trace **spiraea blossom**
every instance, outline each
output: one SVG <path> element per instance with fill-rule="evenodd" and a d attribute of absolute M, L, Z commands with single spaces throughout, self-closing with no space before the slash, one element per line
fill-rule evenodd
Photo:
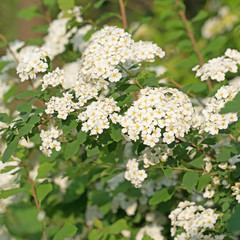
<path fill-rule="evenodd" d="M 42 91 L 46 89 L 49 86 L 55 87 L 56 86 L 63 83 L 64 81 L 64 70 L 61 70 L 57 67 L 53 72 L 49 72 L 49 73 L 44 75 L 42 81 L 41 79 L 42 85 Z"/>
<path fill-rule="evenodd" d="M 237 16 L 236 16 L 230 12 L 230 10 L 228 6 L 223 6 L 219 9 L 218 14 L 219 15 L 208 19 L 204 24 L 201 30 L 202 36 L 207 39 L 210 39 L 216 36 L 232 29 L 237 20 Z"/>
<path fill-rule="evenodd" d="M 214 97 L 210 98 L 207 103 L 206 106 L 202 111 L 202 115 L 198 119 L 200 123 L 201 127 L 201 129 L 213 135 L 218 134 L 219 130 L 227 128 L 229 124 L 238 120 L 237 115 L 236 113 L 220 114 L 219 113 L 222 107 L 224 107 L 225 103 L 232 100 L 237 94 L 240 90 L 232 86 L 222 86 L 217 92 Z"/>
<path fill-rule="evenodd" d="M 42 45 L 50 49 L 49 53 L 49 57 L 52 59 L 57 55 L 65 51 L 65 45 L 69 43 L 69 38 L 77 31 L 77 27 L 73 27 L 71 30 L 67 29 L 67 23 L 72 17 L 76 17 L 76 21 L 79 23 L 82 22 L 81 11 L 81 7 L 79 6 L 75 6 L 72 10 L 64 11 L 59 13 L 58 17 L 50 23 L 50 25 L 48 29 L 48 34 L 44 39 L 45 43 Z"/>
<path fill-rule="evenodd" d="M 34 79 L 36 78 L 36 74 L 40 72 L 44 72 L 48 69 L 47 58 L 48 52 L 46 48 L 29 47 L 22 52 L 21 53 L 19 58 L 19 62 L 17 68 L 17 75 L 18 73 L 22 83 L 23 81 L 30 79 Z"/>
<path fill-rule="evenodd" d="M 165 143 L 169 144 L 173 142 L 176 137 L 183 137 L 190 129 L 194 112 L 190 99 L 183 93 L 176 89 L 163 87 L 155 88 L 148 87 L 144 89 L 141 89 L 138 98 L 120 119 L 120 123 L 123 127 L 122 132 L 128 136 L 131 140 L 136 141 L 140 138 L 146 146 L 147 145 L 153 147 L 161 140 Z"/>
<path fill-rule="evenodd" d="M 63 97 L 54 97 L 56 96 L 51 97 L 50 101 L 46 103 L 47 108 L 46 108 L 45 112 L 48 114 L 54 114 L 55 112 L 59 113 L 57 115 L 57 118 L 64 119 L 64 120 L 67 118 L 68 114 L 76 110 L 77 109 L 79 109 L 79 104 L 72 101 L 73 97 L 73 95 L 67 92 L 65 93 L 63 93 Z"/>
<path fill-rule="evenodd" d="M 235 196 L 237 201 L 238 201 L 239 204 L 240 202 L 240 182 L 236 182 L 234 186 L 231 187 L 232 192 L 233 191 L 232 195 L 234 195 Z"/>
<path fill-rule="evenodd" d="M 172 228 L 171 229 L 171 236 L 174 237 L 174 240 L 179 240 L 184 239 L 188 240 L 205 239 L 210 239 L 223 240 L 225 235 L 215 235 L 214 231 L 216 226 L 216 224 L 219 214 L 215 213 L 213 209 L 207 209 L 202 206 L 197 206 L 195 202 L 184 201 L 179 203 L 178 207 L 170 213 L 169 217 L 171 221 Z M 178 231 L 182 229 L 182 234 Z"/>
<path fill-rule="evenodd" d="M 126 166 L 127 170 L 125 173 L 125 178 L 129 181 L 135 186 L 133 187 L 140 188 L 142 186 L 142 182 L 147 178 L 147 175 L 144 169 L 139 170 L 139 164 L 136 158 L 128 160 L 128 162 Z"/>
<path fill-rule="evenodd" d="M 238 69 L 238 65 L 240 64 L 240 52 L 234 49 L 227 49 L 224 55 L 220 57 L 214 58 L 210 60 L 202 66 L 201 67 L 198 65 L 196 66 L 191 70 L 196 71 L 196 77 L 201 77 L 202 81 L 206 80 L 210 78 L 219 82 L 224 81 L 225 79 L 225 75 L 227 72 L 231 72 L 236 73 Z"/>
<path fill-rule="evenodd" d="M 62 130 L 58 130 L 57 128 L 53 127 L 52 127 L 48 130 L 42 130 L 40 134 L 40 135 L 42 142 L 42 146 L 41 144 L 40 149 L 46 156 L 50 156 L 52 154 L 52 150 L 55 149 L 56 151 L 60 151 L 61 149 L 61 145 L 59 141 L 57 140 L 62 134 Z"/>
<path fill-rule="evenodd" d="M 163 240 L 165 239 L 161 232 L 162 232 L 164 228 L 162 226 L 155 224 L 150 224 L 152 225 L 147 225 L 140 229 L 140 230 L 137 234 L 135 240 L 142 240 L 145 234 L 146 235 L 147 235 L 151 237 L 151 239 L 156 240 Z"/>
<path fill-rule="evenodd" d="M 110 120 L 114 122 L 114 120 L 116 113 L 120 111 L 120 109 L 117 105 L 117 102 L 115 101 L 111 98 L 103 98 L 93 102 L 87 106 L 85 111 L 81 112 L 78 116 L 78 119 L 82 121 L 82 131 L 86 132 L 90 131 L 90 135 L 97 135 L 102 133 L 104 129 L 108 129 L 110 125 Z"/>
<path fill-rule="evenodd" d="M 153 61 L 155 56 L 162 58 L 165 54 L 163 50 L 155 44 L 148 42 L 142 42 L 136 43 L 132 40 L 131 35 L 120 28 L 107 26 L 93 34 L 90 40 L 90 43 L 86 49 L 83 53 L 81 61 L 82 67 L 79 75 L 89 79 L 107 79 L 111 82 L 116 82 L 120 80 L 122 76 L 122 68 L 118 65 L 124 65 L 127 61 L 131 61 L 135 63 L 139 63 L 143 61 Z"/>

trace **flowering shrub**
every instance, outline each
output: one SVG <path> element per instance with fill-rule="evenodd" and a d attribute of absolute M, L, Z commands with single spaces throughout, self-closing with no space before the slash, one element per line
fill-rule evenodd
<path fill-rule="evenodd" d="M 239 238 L 240 167 L 239 163 L 240 149 L 239 138 L 240 128 L 240 81 L 238 75 L 238 66 L 240 57 L 239 46 L 227 40 L 237 39 L 231 31 L 239 22 L 233 7 L 222 6 L 217 17 L 210 18 L 208 11 L 201 10 L 194 18 L 186 20 L 185 5 L 179 0 L 154 0 L 152 21 L 165 21 L 169 34 L 154 43 L 148 37 L 147 41 L 141 40 L 141 29 L 154 31 L 145 19 L 145 25 L 128 26 L 124 3 L 119 0 L 120 14 L 108 12 L 93 20 L 86 17 L 91 8 L 96 11 L 109 1 L 100 0 L 85 6 L 79 6 L 68 0 L 39 2 L 49 22 L 42 44 L 31 46 L 26 43 L 17 41 L 10 43 L 0 34 L 6 53 L 0 60 L 0 84 L 2 92 L 0 99 L 0 130 L 1 134 L 0 191 L 0 239 L 56 240 L 71 239 L 107 240 L 122 239 L 150 240 L 173 239 L 204 239 L 227 240 Z M 50 9 L 54 4 L 61 10 L 53 20 Z M 32 8 L 21 10 L 33 16 L 40 13 Z M 121 17 L 123 27 L 120 27 L 121 21 L 113 24 L 110 19 Z M 165 17 L 160 14 L 168 6 L 169 10 Z M 191 26 L 196 27 L 196 38 Z M 226 37 L 217 35 L 227 32 Z M 207 49 L 210 44 L 215 50 Z M 198 47 L 205 44 L 205 50 Z M 180 58 L 181 65 L 175 63 Z"/>

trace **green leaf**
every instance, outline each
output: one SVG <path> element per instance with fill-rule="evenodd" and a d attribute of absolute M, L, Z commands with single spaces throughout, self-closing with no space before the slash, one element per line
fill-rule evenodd
<path fill-rule="evenodd" d="M 16 92 L 17 91 L 19 87 L 15 86 L 12 86 L 4 95 L 3 99 L 5 103 L 12 97 L 13 97 Z"/>
<path fill-rule="evenodd" d="M 9 123 L 11 122 L 11 118 L 5 113 L 0 113 L 0 122 Z"/>
<path fill-rule="evenodd" d="M 54 166 L 55 166 L 56 162 L 51 163 L 45 162 L 39 166 L 38 171 L 37 179 L 44 178 L 45 178 L 49 175 L 48 174 Z"/>
<path fill-rule="evenodd" d="M 28 98 L 35 97 L 39 96 L 39 93 L 35 91 L 31 90 L 27 90 L 27 91 L 22 92 L 16 95 L 15 98 L 18 99 Z"/>
<path fill-rule="evenodd" d="M 97 1 L 93 6 L 95 6 L 93 7 L 97 9 L 101 7 L 106 0 L 101 0 Z"/>
<path fill-rule="evenodd" d="M 87 137 L 87 133 L 82 131 L 80 131 L 77 136 L 77 140 L 74 141 L 67 144 L 65 149 L 64 156 L 65 160 L 67 160 L 73 156 L 77 153 L 79 149 L 81 144 L 82 144 L 86 141 Z"/>
<path fill-rule="evenodd" d="M 118 220 L 113 224 L 110 226 L 106 228 L 105 228 L 104 232 L 107 232 L 109 234 L 117 234 L 121 233 L 122 230 L 127 229 L 128 229 L 128 227 L 127 223 L 125 219 L 120 219 Z"/>
<path fill-rule="evenodd" d="M 152 240 L 154 239 L 149 236 L 150 235 L 144 234 L 143 238 L 141 239 L 144 240 Z"/>
<path fill-rule="evenodd" d="M 19 137 L 17 136 L 11 143 L 7 145 L 7 147 L 4 152 L 2 158 L 2 162 L 5 163 L 11 156 L 15 150 L 17 146 L 19 141 Z"/>
<path fill-rule="evenodd" d="M 240 231 L 240 220 L 239 222 L 240 216 L 240 205 L 239 203 L 236 207 L 234 212 L 230 218 L 227 222 L 226 226 L 228 231 L 234 233 L 232 232 Z"/>
<path fill-rule="evenodd" d="M 169 169 L 165 169 L 164 172 L 164 176 L 168 178 L 172 175 L 173 169 L 171 168 L 167 168 Z"/>
<path fill-rule="evenodd" d="M 133 97 L 132 96 L 128 94 L 129 95 L 126 94 L 122 95 L 115 100 L 119 103 L 116 104 L 120 107 L 126 104 L 131 101 Z"/>
<path fill-rule="evenodd" d="M 66 123 L 67 124 L 63 123 L 63 125 L 62 129 L 64 134 L 67 134 L 68 133 L 77 127 L 78 123 L 75 119 L 70 119 L 70 122 Z M 68 119 L 67 120 L 68 122 Z"/>
<path fill-rule="evenodd" d="M 90 203 L 93 205 L 102 206 L 109 202 L 111 198 L 107 193 L 106 195 L 106 192 L 102 190 L 97 190 L 90 192 L 89 197 Z"/>
<path fill-rule="evenodd" d="M 0 72 L 1 72 L 3 68 L 9 64 L 9 62 L 7 61 L 0 61 Z"/>
<path fill-rule="evenodd" d="M 88 149 L 87 152 L 87 157 L 91 157 L 98 154 L 100 151 L 97 145 L 96 147 Z"/>
<path fill-rule="evenodd" d="M 231 150 L 230 148 L 226 148 L 218 154 L 217 159 L 218 162 L 224 162 L 228 161 L 231 156 Z"/>
<path fill-rule="evenodd" d="M 197 185 L 198 181 L 198 172 L 196 171 L 189 171 L 185 173 L 183 177 L 183 185 L 189 193 L 191 193 L 196 185 Z"/>
<path fill-rule="evenodd" d="M 35 17 L 42 17 L 42 14 L 38 11 L 37 6 L 34 5 L 23 9 L 19 12 L 17 16 L 21 18 L 23 18 L 29 20 Z"/>
<path fill-rule="evenodd" d="M 63 240 L 67 238 L 71 237 L 75 235 L 77 231 L 77 227 L 70 223 L 66 222 L 64 225 L 57 233 L 54 237 L 53 240 Z"/>
<path fill-rule="evenodd" d="M 192 20 L 192 22 L 195 22 L 203 20 L 207 18 L 208 16 L 208 12 L 204 10 L 201 10 Z"/>
<path fill-rule="evenodd" d="M 169 5 L 174 4 L 174 1 L 172 0 L 155 0 L 154 3 L 158 5 L 165 6 Z"/>
<path fill-rule="evenodd" d="M 238 93 L 233 100 L 226 103 L 225 106 L 221 109 L 220 113 L 223 114 L 229 113 L 232 112 L 239 112 L 240 110 L 240 93 Z"/>
<path fill-rule="evenodd" d="M 151 205 L 155 205 L 162 202 L 165 202 L 171 199 L 174 194 L 176 190 L 176 188 L 172 186 L 171 187 L 162 189 L 158 191 L 155 192 L 150 200 L 149 199 L 149 204 Z"/>
<path fill-rule="evenodd" d="M 211 174 L 202 174 L 199 178 L 198 187 L 197 185 L 197 190 L 198 192 L 205 188 L 209 183 L 211 178 Z"/>
<path fill-rule="evenodd" d="M 216 52 L 217 50 L 221 50 L 223 48 L 227 41 L 228 40 L 226 36 L 220 36 L 216 37 L 210 41 L 210 42 L 205 49 L 202 50 L 202 52 L 206 55 L 212 52 Z"/>
<path fill-rule="evenodd" d="M 74 6 L 74 0 L 58 0 L 58 5 L 61 10 L 65 10 L 65 11 L 73 8 Z"/>
<path fill-rule="evenodd" d="M 21 188 L 12 188 L 14 189 L 5 190 L 1 190 L 0 195 L 0 199 L 5 199 L 13 195 L 15 195 L 23 191 L 25 189 Z"/>
<path fill-rule="evenodd" d="M 49 25 L 48 24 L 46 25 L 42 25 L 34 27 L 33 30 L 36 32 L 43 33 L 47 33 L 48 31 Z"/>
<path fill-rule="evenodd" d="M 43 184 L 39 184 L 36 188 L 36 191 L 37 197 L 40 203 L 46 196 L 48 195 L 46 194 L 49 194 L 52 190 L 53 189 L 52 184 L 48 183 L 44 184 L 43 182 Z"/>
<path fill-rule="evenodd" d="M 120 125 L 118 124 L 112 124 L 110 128 L 110 135 L 112 139 L 116 142 L 119 142 L 122 138 L 122 129 Z"/>
<path fill-rule="evenodd" d="M 33 116 L 32 115 L 26 125 L 21 128 L 19 132 L 19 137 L 21 137 L 25 135 L 31 131 L 35 125 L 35 124 L 39 122 L 40 118 L 38 116 L 34 115 Z"/>
<path fill-rule="evenodd" d="M 98 24 L 99 24 L 103 21 L 108 19 L 112 17 L 117 17 L 120 15 L 114 12 L 106 12 L 104 13 L 95 21 L 97 25 Z"/>
<path fill-rule="evenodd" d="M 191 165 L 197 168 L 202 168 L 200 169 L 204 168 L 205 162 L 204 164 L 203 157 L 204 156 L 201 156 L 195 159 L 188 163 Z"/>
<path fill-rule="evenodd" d="M 84 35 L 83 39 L 84 41 L 88 41 L 92 35 L 95 31 L 93 28 L 91 29 Z"/>
<path fill-rule="evenodd" d="M 29 40 L 28 38 L 27 45 L 40 45 L 44 43 L 44 40 L 41 38 L 30 38 Z"/>
<path fill-rule="evenodd" d="M 23 112 L 30 113 L 32 109 L 32 105 L 28 102 L 22 102 L 24 103 L 20 103 L 17 107 L 16 109 L 20 112 Z"/>

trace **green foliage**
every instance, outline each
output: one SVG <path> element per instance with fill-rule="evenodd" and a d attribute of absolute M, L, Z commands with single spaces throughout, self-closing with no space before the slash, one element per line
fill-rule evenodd
<path fill-rule="evenodd" d="M 71 237 L 75 235 L 77 231 L 77 226 L 76 228 L 73 224 L 66 222 L 64 225 L 57 233 L 54 237 L 53 240 L 63 240 L 67 238 Z"/>
<path fill-rule="evenodd" d="M 27 20 L 29 20 L 35 17 L 42 17 L 42 15 L 39 11 L 37 7 L 37 6 L 34 5 L 23 9 L 18 13 L 18 17 L 23 18 Z"/>
<path fill-rule="evenodd" d="M 224 114 L 232 112 L 239 112 L 240 110 L 240 93 L 238 93 L 232 101 L 226 103 L 223 109 L 221 109 L 220 113 L 223 114 Z"/>
<path fill-rule="evenodd" d="M 184 174 L 182 183 L 183 185 L 189 193 L 193 191 L 194 187 L 197 185 L 198 181 L 199 178 L 198 173 L 197 171 L 189 171 Z"/>
<path fill-rule="evenodd" d="M 162 202 L 165 202 L 171 199 L 174 194 L 176 190 L 176 188 L 172 186 L 172 187 L 161 189 L 163 190 L 158 191 L 157 190 L 149 201 L 150 206 L 151 205 L 155 205 Z"/>
<path fill-rule="evenodd" d="M 74 7 L 74 0 L 57 0 L 59 8 L 62 10 L 66 10 L 65 11 L 70 9 Z"/>

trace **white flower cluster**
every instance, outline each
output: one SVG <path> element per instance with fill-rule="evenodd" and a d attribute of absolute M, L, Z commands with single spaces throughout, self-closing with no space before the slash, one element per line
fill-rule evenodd
<path fill-rule="evenodd" d="M 54 114 L 55 110 L 58 113 L 57 118 L 64 119 L 64 120 L 67 118 L 68 114 L 74 111 L 76 110 L 74 109 L 79 109 L 79 104 L 72 101 L 73 95 L 69 93 L 63 93 L 63 97 L 57 97 L 53 96 L 47 104 L 46 102 L 47 109 L 44 111 L 48 114 Z"/>
<path fill-rule="evenodd" d="M 126 164 L 127 171 L 125 173 L 125 178 L 133 184 L 135 188 L 139 188 L 142 187 L 142 182 L 147 178 L 147 174 L 146 174 L 145 170 L 139 170 L 139 164 L 137 160 L 138 159 L 132 158 L 134 159 L 129 159 L 127 165 Z"/>
<path fill-rule="evenodd" d="M 48 51 L 44 48 L 35 48 L 29 47 L 23 54 L 22 52 L 19 59 L 19 63 L 17 67 L 17 75 L 18 73 L 22 83 L 23 81 L 30 79 L 35 79 L 38 72 L 44 72 L 46 71 L 48 67 L 47 60 Z"/>
<path fill-rule="evenodd" d="M 190 99 L 183 93 L 176 89 L 163 87 L 155 88 L 148 87 L 140 90 L 139 97 L 120 119 L 120 123 L 123 127 L 122 132 L 127 134 L 131 140 L 136 141 L 140 138 L 142 139 L 144 144 L 153 147 L 159 142 L 161 137 L 163 142 L 169 144 L 175 140 L 175 137 L 183 137 L 190 129 L 194 112 Z M 163 134 L 163 129 L 165 130 Z"/>
<path fill-rule="evenodd" d="M 120 108 L 116 105 L 118 103 L 111 98 L 103 98 L 93 102 L 87 106 L 85 111 L 81 112 L 78 116 L 78 119 L 82 121 L 82 131 L 86 132 L 90 131 L 90 135 L 95 135 L 100 134 L 102 133 L 104 129 L 108 129 L 109 127 L 109 120 L 112 120 L 113 123 L 117 123 L 116 122 L 115 118 L 117 117 L 115 112 L 119 112 Z"/>
<path fill-rule="evenodd" d="M 75 6 L 73 10 L 69 10 L 66 12 L 64 11 L 59 13 L 58 17 L 50 23 L 50 25 L 48 29 L 48 34 L 44 39 L 45 43 L 42 45 L 50 49 L 49 53 L 49 57 L 52 59 L 57 55 L 65 51 L 65 45 L 69 43 L 69 38 L 77 31 L 77 27 L 73 27 L 71 30 L 67 29 L 66 23 L 73 17 L 75 16 L 78 23 L 82 22 L 81 14 L 80 9 L 81 11 L 81 6 Z"/>
<path fill-rule="evenodd" d="M 234 49 L 227 49 L 225 52 L 224 56 L 214 58 L 210 60 L 202 66 L 201 67 L 198 65 L 196 66 L 191 70 L 196 71 L 196 77 L 201 77 L 201 81 L 207 80 L 209 77 L 213 80 L 218 80 L 216 81 L 220 82 L 225 80 L 225 75 L 227 72 L 231 72 L 236 73 L 238 69 L 238 64 L 240 64 L 240 52 Z"/>
<path fill-rule="evenodd" d="M 166 162 L 168 158 L 168 156 L 172 155 L 172 152 L 170 148 L 168 148 L 167 144 L 158 144 L 153 148 L 147 147 L 142 151 L 140 156 L 139 156 L 138 160 L 143 162 L 144 164 L 144 168 L 149 168 L 147 167 L 152 166 L 157 164 L 160 162 Z"/>
<path fill-rule="evenodd" d="M 178 207 L 170 213 L 169 217 L 171 220 L 172 229 L 171 227 L 171 236 L 174 237 L 174 240 L 190 240 L 203 239 L 210 240 L 208 239 L 223 240 L 225 235 L 214 235 L 209 231 L 215 229 L 215 225 L 218 218 L 219 214 L 214 213 L 214 209 L 206 209 L 202 206 L 197 206 L 195 202 L 184 201 L 179 203 Z M 184 231 L 176 236 L 177 230 L 178 230 L 182 229 Z M 210 233 L 205 234 L 205 231 L 207 231 Z"/>
<path fill-rule="evenodd" d="M 104 79 L 101 79 L 97 81 L 92 80 L 90 83 L 90 81 L 86 81 L 84 77 L 79 76 L 77 82 L 76 80 L 75 84 L 73 88 L 75 92 L 75 94 L 78 99 L 80 106 L 83 106 L 87 101 L 88 100 L 93 98 L 97 98 L 98 94 L 98 93 L 102 88 L 106 88 L 108 84 Z"/>
<path fill-rule="evenodd" d="M 239 204 L 240 202 L 240 182 L 236 182 L 234 186 L 231 187 L 232 192 L 233 190 L 233 195 L 236 196 L 236 200 L 237 200 Z"/>
<path fill-rule="evenodd" d="M 135 240 L 142 240 L 144 236 L 144 235 L 148 235 L 149 236 L 154 240 L 163 240 L 165 239 L 161 232 L 162 232 L 163 228 L 162 226 L 154 224 L 150 225 L 147 225 L 140 229 L 140 230 L 137 234 Z"/>
<path fill-rule="evenodd" d="M 81 61 L 82 67 L 80 75 L 85 77 L 87 79 L 107 79 L 111 82 L 116 82 L 121 79 L 122 75 L 119 64 L 123 64 L 128 61 L 134 61 L 135 63 L 139 63 L 143 61 L 153 61 L 155 56 L 162 58 L 165 54 L 162 49 L 155 44 L 148 42 L 144 43 L 144 42 L 135 43 L 132 39 L 130 34 L 119 28 L 107 26 L 92 35 L 89 46 L 84 50 Z"/>
<path fill-rule="evenodd" d="M 59 141 L 57 141 L 57 137 L 58 139 L 62 134 L 62 130 L 58 130 L 57 128 L 53 127 L 51 127 L 51 129 L 44 131 L 46 130 L 41 130 L 40 136 L 42 141 L 42 146 L 41 144 L 40 149 L 46 156 L 50 156 L 52 153 L 52 149 L 56 149 L 54 150 L 59 151 L 61 150 L 61 146 Z"/>
<path fill-rule="evenodd" d="M 64 82 L 62 84 L 63 88 L 66 89 L 73 88 L 78 78 L 78 74 L 80 70 L 80 65 L 78 61 L 74 62 L 68 63 L 63 66 L 64 74 Z"/>
<path fill-rule="evenodd" d="M 230 11 L 229 7 L 227 6 L 223 6 L 219 9 L 218 14 L 218 16 L 211 18 L 208 19 L 204 24 L 201 30 L 202 36 L 207 39 L 210 39 L 216 36 L 232 29 L 234 25 L 237 20 L 237 16 L 233 15 Z"/>
<path fill-rule="evenodd" d="M 205 109 L 203 109 L 202 114 L 202 116 L 198 119 L 201 123 L 201 129 L 213 135 L 218 134 L 219 130 L 227 128 L 229 124 L 238 120 L 237 115 L 236 113 L 220 114 L 219 115 L 220 108 L 224 107 L 225 103 L 231 100 L 236 96 L 239 91 L 239 90 L 234 87 L 230 86 L 222 86 L 217 92 L 214 97 L 210 98 L 207 103 Z"/>
<path fill-rule="evenodd" d="M 210 199 L 214 196 L 215 192 L 212 188 L 211 190 L 211 184 L 208 184 L 205 189 L 205 193 L 204 191 L 203 196 L 205 198 L 209 198 Z"/>
<path fill-rule="evenodd" d="M 54 87 L 58 85 L 63 83 L 64 81 L 64 70 L 61 70 L 57 67 L 53 72 L 49 72 L 49 73 L 44 75 L 42 81 L 41 79 L 42 85 L 42 91 L 46 89 L 49 85 Z"/>

